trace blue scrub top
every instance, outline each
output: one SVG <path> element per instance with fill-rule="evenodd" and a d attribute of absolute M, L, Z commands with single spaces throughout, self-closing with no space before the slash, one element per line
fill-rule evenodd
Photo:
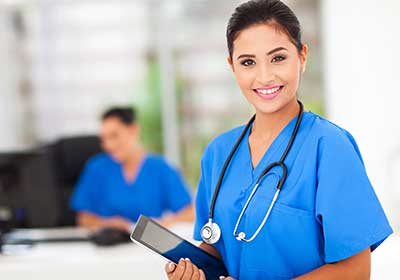
<path fill-rule="evenodd" d="M 191 203 L 191 196 L 183 180 L 178 171 L 171 167 L 161 156 L 151 155 L 146 155 L 138 171 L 136 178 L 133 182 L 127 182 L 124 177 L 122 166 L 106 154 L 99 154 L 89 160 L 78 183 L 71 199 L 71 207 L 76 211 L 87 211 L 104 217 L 117 216 L 121 216 L 130 220 L 135 223 L 141 213 L 150 217 L 161 217 L 165 211 L 177 212 L 187 206 Z"/>
<path fill-rule="evenodd" d="M 237 279 L 290 279 L 307 273 L 325 264 L 340 261 L 360 252 L 369 247 L 373 250 L 393 232 L 368 178 L 357 144 L 351 135 L 345 130 L 311 112 L 305 112 L 297 136 L 285 162 L 288 168 L 288 176 L 277 201 L 265 225 L 255 239 L 249 243 L 236 240 L 233 235 L 234 227 L 241 211 L 251 192 L 257 179 L 267 165 L 280 159 L 286 147 L 295 125 L 297 116 L 286 126 L 273 142 L 257 166 L 253 170 L 248 141 L 249 131 L 238 148 L 227 170 L 216 202 L 214 220 L 221 228 L 222 238 L 214 245 L 221 255 L 230 275 Z M 196 201 L 196 220 L 194 238 L 201 241 L 200 229 L 208 220 L 209 208 L 221 169 L 229 153 L 244 127 L 243 126 L 222 134 L 209 144 L 204 153 L 201 164 L 201 174 Z M 246 232 L 246 238 L 250 238 L 259 226 L 271 202 L 281 171 L 274 169 L 265 178 L 249 205 L 238 230 Z"/>

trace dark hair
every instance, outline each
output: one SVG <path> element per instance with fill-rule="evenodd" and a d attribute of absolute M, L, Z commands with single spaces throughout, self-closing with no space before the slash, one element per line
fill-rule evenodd
<path fill-rule="evenodd" d="M 117 118 L 123 123 L 126 125 L 130 125 L 135 123 L 136 121 L 136 114 L 135 110 L 131 107 L 112 107 L 105 112 L 103 113 L 102 118 L 103 122 L 106 119 L 113 117 Z"/>
<path fill-rule="evenodd" d="M 252 25 L 258 24 L 269 23 L 275 25 L 279 29 L 287 34 L 299 52 L 302 50 L 303 45 L 301 41 L 301 31 L 300 24 L 296 16 L 290 8 L 282 2 L 278 0 L 253 0 L 242 4 L 237 7 L 229 20 L 226 33 L 228 49 L 230 58 L 232 59 L 233 49 L 233 43 L 240 31 L 244 30 Z"/>

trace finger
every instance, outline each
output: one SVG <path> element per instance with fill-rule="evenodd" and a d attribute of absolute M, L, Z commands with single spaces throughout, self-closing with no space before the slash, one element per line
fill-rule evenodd
<path fill-rule="evenodd" d="M 172 280 L 181 280 L 186 268 L 186 263 L 182 257 L 178 263 L 178 264 L 175 269 L 175 270 L 172 274 Z"/>
<path fill-rule="evenodd" d="M 200 270 L 195 266 L 193 266 L 193 269 L 192 280 L 200 280 Z"/>
<path fill-rule="evenodd" d="M 185 271 L 183 275 L 182 280 L 191 280 L 193 272 L 193 266 L 194 266 L 187 257 L 185 260 L 186 265 L 185 267 Z"/>
<path fill-rule="evenodd" d="M 165 266 L 164 268 L 167 274 L 171 274 L 175 270 L 176 266 L 174 263 L 170 262 L 168 262 Z"/>
<path fill-rule="evenodd" d="M 200 275 L 200 280 L 206 280 L 206 277 L 204 272 L 202 271 L 204 270 L 199 269 Z"/>

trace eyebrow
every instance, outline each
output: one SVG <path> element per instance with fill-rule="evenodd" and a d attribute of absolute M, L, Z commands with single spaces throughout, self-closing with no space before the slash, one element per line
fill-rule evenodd
<path fill-rule="evenodd" d="M 237 60 L 240 60 L 238 59 L 246 57 L 249 58 L 255 58 L 255 55 L 245 54 L 243 54 L 239 56 L 238 55 Z"/>
<path fill-rule="evenodd" d="M 286 50 L 287 52 L 287 49 L 283 47 L 278 47 L 268 52 L 267 55 L 270 55 L 274 53 L 282 50 Z M 238 55 L 237 59 L 243 58 L 244 57 L 255 58 L 255 55 L 247 54 L 243 54 L 239 56 Z"/>
<path fill-rule="evenodd" d="M 267 55 L 270 55 L 274 53 L 282 50 L 286 50 L 287 52 L 287 49 L 283 47 L 278 47 L 268 52 Z"/>

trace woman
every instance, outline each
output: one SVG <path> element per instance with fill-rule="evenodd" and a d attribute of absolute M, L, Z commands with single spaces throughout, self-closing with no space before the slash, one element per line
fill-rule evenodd
<path fill-rule="evenodd" d="M 168 226 L 176 222 L 193 220 L 194 216 L 190 193 L 179 173 L 165 161 L 162 157 L 146 153 L 139 143 L 139 127 L 135 119 L 135 113 L 132 108 L 117 108 L 109 109 L 102 117 L 101 130 L 101 141 L 105 153 L 96 156 L 89 160 L 75 190 L 71 202 L 72 207 L 77 213 L 77 221 L 78 225 L 94 230 L 107 227 L 130 231 L 133 224 L 141 214 L 158 219 L 163 226 Z M 165 215 L 168 211 L 173 214 Z"/>
<path fill-rule="evenodd" d="M 392 230 L 368 179 L 358 147 L 350 133 L 311 112 L 303 112 L 296 95 L 301 77 L 306 67 L 308 47 L 301 42 L 300 25 L 294 13 L 282 2 L 275 0 L 260 0 L 244 3 L 237 8 L 228 23 L 227 36 L 229 54 L 228 61 L 243 94 L 256 111 L 254 122 L 250 122 L 247 129 L 242 126 L 222 134 L 209 144 L 204 153 L 201 166 L 202 170 L 196 201 L 195 239 L 205 241 L 200 246 L 212 254 L 221 257 L 231 277 L 237 279 L 325 279 L 370 279 L 370 253 L 391 234 Z M 181 260 L 177 265 L 169 263 L 165 268 L 169 279 L 205 279 L 204 273 L 188 260 Z M 220 227 L 221 235 L 215 227 L 215 223 Z M 215 204 L 212 196 L 217 193 Z M 233 148 L 232 158 L 227 160 Z M 270 169 L 265 169 L 274 162 Z"/>

